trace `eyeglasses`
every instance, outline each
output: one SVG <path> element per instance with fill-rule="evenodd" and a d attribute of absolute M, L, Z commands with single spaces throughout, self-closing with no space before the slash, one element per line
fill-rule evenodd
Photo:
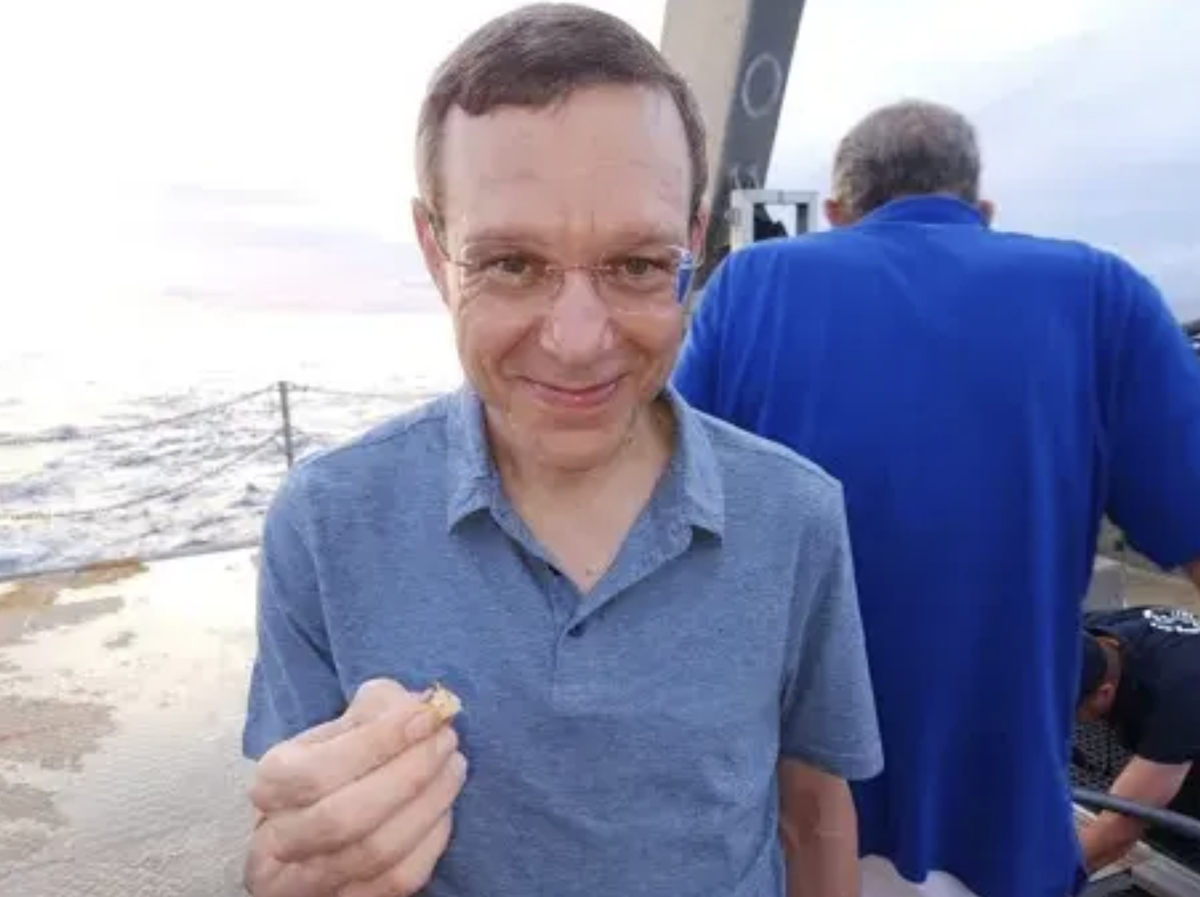
<path fill-rule="evenodd" d="M 691 252 L 683 247 L 667 245 L 645 247 L 608 256 L 593 264 L 565 266 L 555 264 L 526 251 L 503 247 L 470 247 L 459 260 L 442 251 L 447 261 L 459 269 L 461 275 L 460 290 L 464 298 L 486 298 L 524 308 L 551 303 L 561 293 L 567 271 L 580 271 L 588 274 L 600 299 L 611 308 L 631 313 L 658 311 L 678 305 L 687 298 L 698 266 Z"/>

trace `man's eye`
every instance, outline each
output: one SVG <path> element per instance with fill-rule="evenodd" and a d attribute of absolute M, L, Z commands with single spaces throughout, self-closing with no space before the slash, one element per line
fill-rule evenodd
<path fill-rule="evenodd" d="M 615 266 L 618 272 L 623 276 L 636 279 L 663 273 L 667 268 L 659 261 L 651 258 L 634 256 L 622 259 L 617 262 Z"/>
<path fill-rule="evenodd" d="M 533 264 L 530 259 L 519 256 L 502 256 L 489 261 L 486 266 L 489 270 L 502 275 L 512 277 L 520 277 L 530 274 L 533 269 Z"/>

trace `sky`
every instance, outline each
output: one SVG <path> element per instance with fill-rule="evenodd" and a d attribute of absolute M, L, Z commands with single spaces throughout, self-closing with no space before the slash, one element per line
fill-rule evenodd
<path fill-rule="evenodd" d="M 303 304 L 328 302 L 340 283 L 361 304 L 387 303 L 391 282 L 411 280 L 407 202 L 414 188 L 410 141 L 428 73 L 459 39 L 487 18 L 517 4 L 495 0 L 452 0 L 443 4 L 371 0 L 41 0 L 3 5 L 0 14 L 0 100 L 5 136 L 0 149 L 0 308 L 12 315 L 35 297 L 87 296 L 92 305 L 178 288 L 243 295 L 249 301 L 304 292 Z M 1183 117 L 1166 92 L 1200 80 L 1200 68 L 1182 36 L 1200 32 L 1200 4 L 1185 0 L 807 0 L 769 180 L 772 186 L 824 190 L 828 158 L 838 136 L 874 105 L 911 94 L 958 104 L 979 121 L 995 198 L 1013 226 L 1068 231 L 1137 251 L 1168 273 L 1200 261 L 1200 215 L 1190 207 L 1135 209 L 1136 221 L 1121 221 L 1125 201 L 1112 200 L 1111 179 L 1131 168 L 1136 196 L 1165 192 L 1154 173 L 1164 169 L 1185 180 L 1200 154 L 1200 119 Z M 594 0 L 658 41 L 663 17 L 662 0 Z M 1161 239 L 1147 235 L 1165 221 L 1172 233 Z M 1096 156 L 1099 183 L 1085 172 Z"/>

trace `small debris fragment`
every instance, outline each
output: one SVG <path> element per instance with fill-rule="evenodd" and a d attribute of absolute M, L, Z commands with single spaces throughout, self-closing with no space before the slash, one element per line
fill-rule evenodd
<path fill-rule="evenodd" d="M 435 683 L 426 696 L 425 701 L 439 717 L 443 723 L 452 719 L 462 711 L 462 702 L 454 693 L 440 683 Z"/>

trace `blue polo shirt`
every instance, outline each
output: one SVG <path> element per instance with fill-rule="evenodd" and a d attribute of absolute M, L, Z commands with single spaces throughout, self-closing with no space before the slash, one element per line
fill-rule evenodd
<path fill-rule="evenodd" d="M 695 412 L 671 395 L 679 437 L 669 468 L 602 582 L 584 596 L 562 577 L 504 496 L 487 448 L 479 398 L 465 389 L 396 419 L 356 441 L 299 465 L 280 491 L 266 521 L 260 565 L 258 655 L 253 671 L 244 746 L 255 759 L 276 743 L 343 712 L 361 682 L 387 676 L 414 690 L 441 680 L 463 698 L 466 713 L 456 722 L 471 769 L 456 808 L 454 838 L 426 892 L 431 897 L 634 897 L 782 897 L 783 867 L 777 836 L 777 759 L 790 756 L 852 780 L 879 772 L 881 758 L 847 540 L 841 489 L 833 479 L 789 451 Z"/>
<path fill-rule="evenodd" d="M 1141 550 L 1168 568 L 1200 556 L 1200 365 L 1156 289 L 1123 260 L 1088 246 L 991 230 L 974 208 L 950 198 L 928 197 L 893 201 L 853 227 L 758 245 L 731 255 L 708 283 L 673 382 L 693 405 L 807 455 L 843 482 L 887 768 L 882 776 L 856 789 L 863 852 L 891 858 L 905 877 L 920 882 L 930 870 L 949 871 L 982 897 L 1062 897 L 1079 883 L 1079 857 L 1069 801 L 1069 746 L 1078 673 L 1081 615 L 1102 513 L 1107 511 Z"/>

